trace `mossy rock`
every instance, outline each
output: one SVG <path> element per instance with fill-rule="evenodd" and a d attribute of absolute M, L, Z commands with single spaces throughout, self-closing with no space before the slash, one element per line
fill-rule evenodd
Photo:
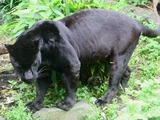
<path fill-rule="evenodd" d="M 84 101 L 81 101 L 76 104 L 74 106 L 71 110 L 67 111 L 64 111 L 58 108 L 44 108 L 39 111 L 36 112 L 33 116 L 34 120 L 37 120 L 35 119 L 39 118 L 39 120 L 83 120 L 87 119 L 87 118 L 95 115 L 96 114 L 91 106 Z"/>

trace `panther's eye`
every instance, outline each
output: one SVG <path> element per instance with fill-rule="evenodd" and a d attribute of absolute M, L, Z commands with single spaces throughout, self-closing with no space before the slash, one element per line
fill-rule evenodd
<path fill-rule="evenodd" d="M 22 67 L 21 65 L 17 65 L 16 67 L 19 71 L 20 69 L 21 71 Z"/>
<path fill-rule="evenodd" d="M 36 62 L 31 65 L 36 66 L 37 66 L 37 63 Z"/>

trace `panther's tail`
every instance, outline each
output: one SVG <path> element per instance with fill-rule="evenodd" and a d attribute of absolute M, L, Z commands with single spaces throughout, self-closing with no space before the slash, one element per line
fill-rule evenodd
<path fill-rule="evenodd" d="M 141 24 L 141 29 L 142 35 L 149 37 L 156 37 L 160 35 L 160 26 L 156 29 L 154 30 L 149 28 L 142 25 Z"/>

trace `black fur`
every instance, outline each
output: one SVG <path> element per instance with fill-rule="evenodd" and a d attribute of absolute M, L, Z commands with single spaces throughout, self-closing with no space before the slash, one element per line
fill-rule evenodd
<path fill-rule="evenodd" d="M 84 10 L 76 13 L 70 16 L 64 18 L 58 21 L 40 21 L 36 23 L 30 28 L 21 34 L 18 38 L 14 45 L 6 45 L 7 48 L 10 54 L 11 61 L 14 67 L 19 73 L 23 81 L 30 82 L 36 79 L 36 87 L 37 93 L 36 97 L 34 101 L 27 104 L 27 105 L 31 110 L 36 111 L 40 109 L 47 90 L 51 82 L 51 74 L 52 70 L 58 71 L 62 76 L 65 82 L 66 86 L 66 95 L 64 100 L 57 104 L 57 108 L 58 107 L 64 110 L 68 110 L 72 108 L 75 103 L 76 95 L 77 84 L 79 79 L 80 70 L 81 66 L 85 69 L 86 64 L 98 61 L 110 60 L 110 69 L 109 88 L 104 97 L 97 100 L 96 103 L 98 105 L 102 105 L 111 102 L 112 98 L 117 94 L 119 84 L 121 83 L 123 88 L 126 86 L 129 79 L 130 74 L 130 70 L 127 65 L 130 58 L 135 48 L 138 43 L 139 38 L 141 34 L 150 37 L 157 37 L 160 33 L 160 29 L 153 30 L 146 27 L 129 17 L 123 14 L 119 13 L 115 11 L 92 9 L 94 10 Z"/>

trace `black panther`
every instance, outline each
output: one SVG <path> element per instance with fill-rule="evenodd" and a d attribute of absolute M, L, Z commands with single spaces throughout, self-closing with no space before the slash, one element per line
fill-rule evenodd
<path fill-rule="evenodd" d="M 160 28 L 153 30 L 144 26 L 135 20 L 123 14 L 119 13 L 115 11 L 95 9 L 91 9 L 89 10 L 82 10 L 64 18 L 57 21 L 48 20 L 44 20 L 36 22 L 32 27 L 25 31 L 17 38 L 16 42 L 12 45 L 6 45 L 10 55 L 10 59 L 13 66 L 18 72 L 20 76 L 23 81 L 29 83 L 35 80 L 36 88 L 36 97 L 34 101 L 28 103 L 27 106 L 33 111 L 39 110 L 42 106 L 43 101 L 48 88 L 51 83 L 51 74 L 53 70 L 59 72 L 65 82 L 66 94 L 65 99 L 58 103 L 57 102 L 57 107 L 66 110 L 70 110 L 75 103 L 76 99 L 76 95 L 77 85 L 79 80 L 80 74 L 80 69 L 89 63 L 97 61 L 105 60 L 109 61 L 109 88 L 104 97 L 97 99 L 96 104 L 99 105 L 103 105 L 111 102 L 112 98 L 117 94 L 119 85 L 120 83 L 124 87 L 126 86 L 130 75 L 130 70 L 127 64 L 135 48 L 138 43 L 140 35 L 143 35 L 149 37 L 157 37 L 160 33 Z"/>

